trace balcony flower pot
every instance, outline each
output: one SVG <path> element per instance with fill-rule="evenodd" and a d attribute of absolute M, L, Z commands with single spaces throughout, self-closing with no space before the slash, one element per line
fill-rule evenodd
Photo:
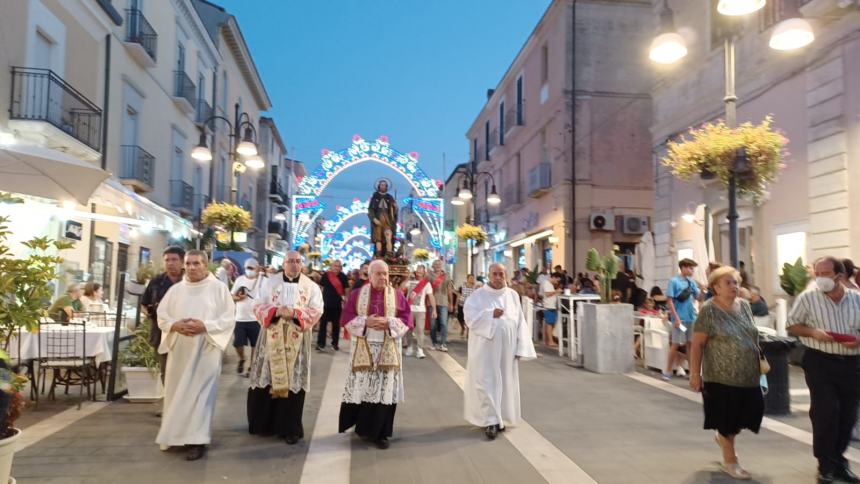
<path fill-rule="evenodd" d="M 730 128 L 722 121 L 707 123 L 698 128 L 689 129 L 689 138 L 682 136 L 680 141 L 670 141 L 667 145 L 668 153 L 661 161 L 679 180 L 691 180 L 695 176 L 700 176 L 702 180 L 717 179 L 724 188 L 728 188 L 731 178 L 736 175 L 738 197 L 749 197 L 757 204 L 761 203 L 767 196 L 767 185 L 775 181 L 783 165 L 782 161 L 787 155 L 785 147 L 789 141 L 782 133 L 772 127 L 773 121 L 772 116 L 767 116 L 760 124 L 744 123 L 736 128 Z M 737 155 L 741 149 L 745 154 L 745 163 L 738 163 L 743 159 Z"/>

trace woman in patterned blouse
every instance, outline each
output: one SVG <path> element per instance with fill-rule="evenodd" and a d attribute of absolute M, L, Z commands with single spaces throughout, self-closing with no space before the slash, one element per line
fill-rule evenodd
<path fill-rule="evenodd" d="M 738 297 L 740 274 L 733 267 L 723 266 L 711 272 L 708 279 L 709 287 L 714 297 L 703 304 L 694 325 L 690 359 L 690 388 L 702 393 L 705 413 L 704 428 L 716 430 L 715 439 L 722 451 L 723 459 L 721 470 L 736 479 L 750 480 L 750 475 L 738 462 L 735 452 L 735 438 L 744 427 L 758 434 L 763 416 L 764 403 L 760 385 L 760 373 L 758 335 L 749 304 Z"/>

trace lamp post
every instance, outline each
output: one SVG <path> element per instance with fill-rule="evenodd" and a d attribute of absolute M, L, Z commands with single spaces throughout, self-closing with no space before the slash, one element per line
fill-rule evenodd
<path fill-rule="evenodd" d="M 486 198 L 486 206 L 491 205 L 495 206 L 501 204 L 501 199 L 497 191 L 495 180 L 492 174 L 486 171 L 477 171 L 467 167 L 462 167 L 455 170 L 464 176 L 462 185 L 458 190 L 456 195 L 451 201 L 451 205 L 460 206 L 464 205 L 467 201 L 471 201 L 467 223 L 474 223 L 476 216 L 476 205 L 473 192 L 476 188 L 476 182 L 479 176 L 483 175 L 489 177 L 491 181 L 491 189 Z M 472 260 L 473 255 L 470 251 L 468 255 L 468 264 L 467 271 L 471 274 L 473 265 Z"/>
<path fill-rule="evenodd" d="M 257 136 L 256 129 L 251 121 L 250 115 L 246 112 L 239 113 L 240 106 L 237 102 L 234 106 L 234 117 L 232 122 L 224 116 L 216 115 L 210 116 L 199 125 L 200 135 L 198 144 L 191 152 L 191 157 L 199 161 L 208 162 L 213 159 L 212 153 L 208 146 L 205 128 L 207 124 L 219 119 L 224 121 L 230 129 L 231 190 L 231 203 L 238 205 L 238 177 L 249 168 L 256 171 L 264 167 L 265 163 L 258 153 L 256 142 Z"/>
<path fill-rule="evenodd" d="M 651 42 L 649 57 L 652 61 L 663 64 L 671 64 L 685 57 L 687 53 L 684 37 L 674 31 L 673 13 L 668 4 L 668 0 L 664 0 L 660 14 L 661 26 L 660 34 Z M 789 12 L 796 16 L 783 20 L 775 26 L 769 44 L 775 50 L 789 51 L 804 47 L 814 40 L 812 28 L 806 20 L 800 17 L 799 12 Z M 728 191 L 728 210 L 730 257 L 732 266 L 739 267 L 738 227 L 737 196 L 736 192 L 738 176 L 745 176 L 751 171 L 746 161 L 745 151 L 740 149 L 737 153 L 731 170 Z M 736 112 L 737 96 L 735 91 L 736 85 L 735 73 L 736 69 L 735 44 L 738 26 L 733 24 L 731 31 L 725 35 L 724 49 L 725 94 L 723 99 L 725 107 L 725 123 L 730 129 L 737 126 Z M 741 17 L 755 12 L 764 7 L 767 0 L 720 0 L 717 6 L 718 13 L 728 17 Z"/>

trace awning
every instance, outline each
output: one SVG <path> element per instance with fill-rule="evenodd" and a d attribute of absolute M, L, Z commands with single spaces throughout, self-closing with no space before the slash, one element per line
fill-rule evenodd
<path fill-rule="evenodd" d="M 111 175 L 108 172 L 90 163 L 58 151 L 36 146 L 13 145 L 0 147 L 0 190 L 24 194 L 61 201 L 72 200 L 85 205 L 98 186 Z"/>
<path fill-rule="evenodd" d="M 531 243 L 542 238 L 550 236 L 554 233 L 554 229 L 547 229 L 540 232 L 536 233 L 532 235 L 522 237 L 509 242 L 507 243 L 511 247 L 518 247 L 526 244 Z"/>

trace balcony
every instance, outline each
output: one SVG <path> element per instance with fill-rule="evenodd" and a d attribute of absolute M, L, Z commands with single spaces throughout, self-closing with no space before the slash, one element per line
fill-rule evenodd
<path fill-rule="evenodd" d="M 211 106 L 203 99 L 199 99 L 197 103 L 196 118 L 196 123 L 202 123 L 204 122 L 213 115 L 213 110 Z"/>
<path fill-rule="evenodd" d="M 23 138 L 36 142 L 46 147 L 63 151 L 85 160 L 96 161 L 100 160 L 102 112 L 96 105 L 51 70 L 21 67 L 12 67 L 12 74 L 9 116 L 9 128 L 18 131 Z"/>
<path fill-rule="evenodd" d="M 154 190 L 154 183 L 155 157 L 140 147 L 135 145 L 121 145 L 121 164 L 119 176 L 123 184 L 129 186 L 137 193 L 145 193 Z"/>
<path fill-rule="evenodd" d="M 538 198 L 551 189 L 551 166 L 549 163 L 543 162 L 530 170 L 528 177 L 528 195 L 534 198 Z"/>
<path fill-rule="evenodd" d="M 510 134 L 515 131 L 517 128 L 525 125 L 524 114 L 524 103 L 522 103 L 518 106 L 514 106 L 506 110 L 504 119 L 505 131 L 506 134 Z"/>
<path fill-rule="evenodd" d="M 189 115 L 194 114 L 198 105 L 196 97 L 196 86 L 184 71 L 174 71 L 174 88 L 173 99 L 176 106 Z"/>
<path fill-rule="evenodd" d="M 194 203 L 194 191 L 192 186 L 184 181 L 180 180 L 170 180 L 170 203 L 172 208 L 185 215 L 190 215 L 193 213 Z"/>
<path fill-rule="evenodd" d="M 146 68 L 154 67 L 156 63 L 157 47 L 157 43 L 158 35 L 139 9 L 126 9 L 126 35 L 124 43 L 126 48 L 139 64 Z"/>
<path fill-rule="evenodd" d="M 272 177 L 270 181 L 270 185 L 269 196 L 270 199 L 279 203 L 287 203 L 289 198 L 287 194 L 284 190 L 282 185 L 278 179 L 276 173 L 272 173 Z"/>
<path fill-rule="evenodd" d="M 517 184 L 510 184 L 503 189 L 502 194 L 502 206 L 507 209 L 518 206 L 521 202 L 520 191 L 520 186 Z"/>
<path fill-rule="evenodd" d="M 499 140 L 498 129 L 493 129 L 490 133 L 489 139 L 487 143 L 487 150 L 491 156 L 493 152 L 499 145 Z"/>
<path fill-rule="evenodd" d="M 211 197 L 204 194 L 199 193 L 194 195 L 193 200 L 193 212 L 195 219 L 198 219 L 201 213 L 211 202 Z"/>

